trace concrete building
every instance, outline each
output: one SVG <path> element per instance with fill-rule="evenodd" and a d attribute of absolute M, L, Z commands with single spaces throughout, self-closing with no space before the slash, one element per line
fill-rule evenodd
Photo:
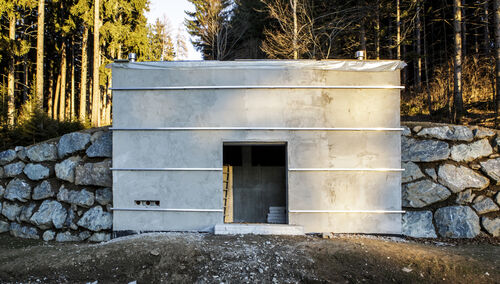
<path fill-rule="evenodd" d="M 224 224 L 257 223 L 280 223 L 301 226 L 304 232 L 401 233 L 400 71 L 404 63 L 397 61 L 330 60 L 326 61 L 256 61 L 225 62 L 125 62 L 112 64 L 113 80 L 113 231 L 213 231 L 215 227 L 224 230 Z"/>

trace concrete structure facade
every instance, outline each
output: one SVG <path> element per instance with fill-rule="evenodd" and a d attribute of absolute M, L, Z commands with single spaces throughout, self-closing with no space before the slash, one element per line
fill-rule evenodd
<path fill-rule="evenodd" d="M 401 234 L 401 186 L 400 69 L 404 64 L 398 61 L 257 61 L 212 62 L 112 63 L 113 81 L 113 231 L 212 231 L 215 225 L 224 223 L 222 175 L 224 145 L 244 144 L 249 145 L 277 144 L 286 146 L 284 190 L 288 224 L 303 226 L 305 232 L 374 233 Z M 234 206 L 243 207 L 246 202 L 235 202 Z M 257 198 L 250 198 L 248 202 L 259 202 Z"/>

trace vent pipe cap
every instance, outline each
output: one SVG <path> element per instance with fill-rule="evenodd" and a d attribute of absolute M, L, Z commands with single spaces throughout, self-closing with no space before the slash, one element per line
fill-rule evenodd
<path fill-rule="evenodd" d="M 355 56 L 358 60 L 363 60 L 365 59 L 365 55 L 364 51 L 360 50 L 361 51 L 356 51 Z"/>
<path fill-rule="evenodd" d="M 135 62 L 136 60 L 136 53 L 129 53 L 128 56 L 128 60 L 131 62 Z"/>

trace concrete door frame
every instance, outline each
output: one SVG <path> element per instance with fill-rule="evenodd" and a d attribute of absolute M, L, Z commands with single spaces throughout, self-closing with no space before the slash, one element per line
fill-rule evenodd
<path fill-rule="evenodd" d="M 285 197 L 286 205 L 285 203 L 286 221 L 286 225 L 289 225 L 289 213 L 288 209 L 289 203 L 289 184 L 288 179 L 289 167 L 289 163 L 288 141 L 278 140 L 267 140 L 243 141 L 227 140 L 223 140 L 221 146 L 222 146 L 221 157 L 222 165 L 224 160 L 224 156 L 223 152 L 224 146 L 267 146 L 265 145 L 274 146 L 278 145 L 285 147 Z M 223 198 L 223 190 L 221 190 L 221 194 Z M 238 224 L 237 222 L 233 224 Z"/>

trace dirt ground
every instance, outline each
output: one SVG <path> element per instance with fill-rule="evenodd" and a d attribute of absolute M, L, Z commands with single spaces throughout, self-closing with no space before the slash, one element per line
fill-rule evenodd
<path fill-rule="evenodd" d="M 314 236 L 289 237 L 281 236 L 216 236 L 209 234 L 179 233 L 155 233 L 118 238 L 102 244 L 46 243 L 39 241 L 15 239 L 3 233 L 0 237 L 0 283 L 7 283 L 96 283 L 127 283 L 133 281 L 140 283 L 168 283 L 173 282 L 196 283 L 240 283 L 244 282 L 289 283 L 293 282 L 316 283 L 330 282 L 337 283 L 405 283 L 426 282 L 465 283 L 500 283 L 500 246 L 497 240 L 447 243 L 435 241 L 415 241 L 391 237 L 380 237 L 356 235 L 336 235 L 329 240 Z"/>

